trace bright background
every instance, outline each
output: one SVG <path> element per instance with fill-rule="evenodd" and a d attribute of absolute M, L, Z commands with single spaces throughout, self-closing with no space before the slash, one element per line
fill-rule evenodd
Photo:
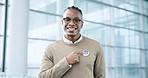
<path fill-rule="evenodd" d="M 62 38 L 63 31 L 62 30 L 61 25 L 61 21 L 63 12 L 66 7 L 73 4 L 81 9 L 82 9 L 84 17 L 84 25 L 83 29 L 81 33 L 86 36 L 94 39 L 102 43 L 105 52 L 106 72 L 107 77 L 105 78 L 148 78 L 148 0 L 30 0 L 30 9 L 28 37 L 28 78 L 37 78 L 38 73 L 41 62 L 42 56 L 44 52 L 45 47 L 50 44 Z M 4 25 L 2 24 L 4 21 L 4 10 L 5 0 L 0 0 L 0 71 L 2 66 L 3 45 Z M 0 77 L 2 76 L 1 74 Z"/>

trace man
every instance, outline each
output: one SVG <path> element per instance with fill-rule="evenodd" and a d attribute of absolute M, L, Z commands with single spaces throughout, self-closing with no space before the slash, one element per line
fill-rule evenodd
<path fill-rule="evenodd" d="M 57 41 L 57 42 L 52 44 L 47 47 L 44 53 L 43 59 L 41 65 L 41 69 L 39 74 L 39 78 L 105 78 L 105 69 L 104 56 L 102 48 L 100 44 L 96 41 L 81 35 L 80 32 L 80 31 L 83 26 L 83 22 L 82 11 L 78 8 L 74 6 L 70 7 L 68 7 L 64 12 L 63 18 L 61 22 L 62 22 L 63 28 L 65 33 L 62 40 Z"/>

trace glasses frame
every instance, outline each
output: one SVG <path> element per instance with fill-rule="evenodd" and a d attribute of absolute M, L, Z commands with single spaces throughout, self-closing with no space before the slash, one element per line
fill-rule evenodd
<path fill-rule="evenodd" d="M 70 19 L 69 17 L 66 17 L 62 19 L 66 24 L 69 24 L 71 21 L 75 24 L 80 24 L 81 21 L 83 24 L 83 21 L 79 18 Z"/>

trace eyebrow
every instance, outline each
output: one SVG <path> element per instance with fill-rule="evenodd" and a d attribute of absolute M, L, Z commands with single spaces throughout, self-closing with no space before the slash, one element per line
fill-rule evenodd
<path fill-rule="evenodd" d="M 80 19 L 79 17 L 74 17 L 75 20 L 77 18 Z M 72 19 L 70 17 L 63 17 L 65 18 L 69 18 Z"/>

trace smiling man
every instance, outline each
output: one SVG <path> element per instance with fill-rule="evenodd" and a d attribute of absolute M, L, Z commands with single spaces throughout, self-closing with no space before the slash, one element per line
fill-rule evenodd
<path fill-rule="evenodd" d="M 65 32 L 62 40 L 60 40 L 54 43 L 47 46 L 46 50 L 45 50 L 41 65 L 39 76 L 39 78 L 105 78 L 105 63 L 103 50 L 99 42 L 96 41 L 81 35 L 80 32 L 83 26 L 83 16 L 82 12 L 78 7 L 72 6 L 70 7 L 68 7 L 64 12 L 63 19 L 61 20 L 64 32 Z"/>

